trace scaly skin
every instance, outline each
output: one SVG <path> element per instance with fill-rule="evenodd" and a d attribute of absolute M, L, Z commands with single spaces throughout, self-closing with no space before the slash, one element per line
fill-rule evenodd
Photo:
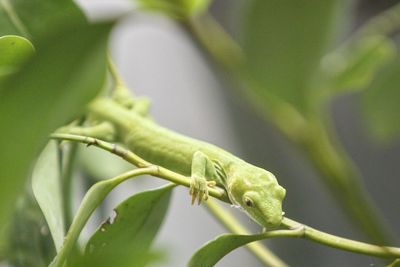
<path fill-rule="evenodd" d="M 200 202 L 208 197 L 207 185 L 211 185 L 212 181 L 225 188 L 232 202 L 242 208 L 253 219 L 265 228 L 272 228 L 280 225 L 282 218 L 282 201 L 285 196 L 285 189 L 279 185 L 274 175 L 265 170 L 252 165 L 216 146 L 184 136 L 159 126 L 151 120 L 110 99 L 100 98 L 89 104 L 89 113 L 98 120 L 109 122 L 115 129 L 116 139 L 124 144 L 132 151 L 148 161 L 182 174 L 192 177 L 192 186 L 190 191 L 193 196 L 193 200 L 198 196 Z"/>

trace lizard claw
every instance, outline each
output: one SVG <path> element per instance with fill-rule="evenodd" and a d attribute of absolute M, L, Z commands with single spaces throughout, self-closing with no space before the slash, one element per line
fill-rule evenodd
<path fill-rule="evenodd" d="M 211 181 L 207 181 L 205 180 L 207 179 L 196 176 L 192 176 L 189 193 L 192 197 L 191 204 L 193 205 L 195 202 L 197 197 L 197 202 L 199 206 L 201 204 L 203 200 L 207 200 L 209 195 L 208 192 L 208 186 L 210 186 L 210 187 L 215 185 L 215 182 Z"/>
<path fill-rule="evenodd" d="M 198 193 L 194 192 L 190 195 L 192 196 L 191 205 L 194 205 L 197 195 L 197 194 Z"/>

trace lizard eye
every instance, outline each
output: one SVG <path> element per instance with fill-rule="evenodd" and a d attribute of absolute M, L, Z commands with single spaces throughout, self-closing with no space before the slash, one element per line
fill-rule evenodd
<path fill-rule="evenodd" d="M 254 207 L 254 203 L 250 198 L 246 197 L 244 199 L 244 203 L 249 207 Z"/>

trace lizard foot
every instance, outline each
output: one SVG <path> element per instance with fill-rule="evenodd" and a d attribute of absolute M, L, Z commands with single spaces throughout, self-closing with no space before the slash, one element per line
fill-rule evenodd
<path fill-rule="evenodd" d="M 198 201 L 198 205 L 200 205 L 202 201 L 203 200 L 207 200 L 209 196 L 208 191 L 208 186 L 211 187 L 215 186 L 217 184 L 213 181 L 208 181 L 204 178 L 203 178 L 196 176 L 192 176 L 190 186 L 189 193 L 192 197 L 191 204 L 193 205 L 197 197 Z"/>

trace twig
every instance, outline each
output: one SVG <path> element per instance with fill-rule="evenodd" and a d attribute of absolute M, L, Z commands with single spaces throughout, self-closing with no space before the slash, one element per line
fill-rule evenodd
<path fill-rule="evenodd" d="M 91 145 L 96 146 L 116 155 L 122 158 L 128 162 L 140 168 L 149 167 L 154 165 L 146 161 L 138 156 L 132 152 L 120 146 L 103 141 L 95 138 L 84 136 L 68 134 L 62 134 L 56 133 L 49 136 L 53 139 L 66 140 L 79 142 L 87 144 L 89 146 Z M 183 186 L 190 187 L 190 179 L 187 177 L 169 170 L 158 165 L 157 173 L 154 173 L 154 176 L 164 179 Z M 214 197 L 218 198 L 226 202 L 230 202 L 224 190 L 220 188 L 216 187 L 214 188 L 209 188 L 209 194 Z"/>
<path fill-rule="evenodd" d="M 269 231 L 262 235 L 266 238 L 275 237 L 298 237 L 303 238 L 325 245 L 335 248 L 361 254 L 369 255 L 378 257 L 395 259 L 400 257 L 400 248 L 394 247 L 379 246 L 344 238 L 323 232 L 285 217 L 282 222 L 282 226 L 293 230 L 279 230 Z M 137 166 L 140 164 L 141 168 L 132 171 L 130 178 L 137 171 L 136 175 L 149 174 L 172 182 L 178 184 L 190 187 L 190 180 L 186 177 L 159 166 L 152 165 L 130 151 L 110 143 L 89 137 L 66 134 L 52 134 L 50 138 L 81 142 L 90 145 L 94 145 L 112 153 L 120 157 Z M 222 201 L 230 203 L 224 191 L 219 188 L 210 188 L 210 195 Z M 112 178 L 121 182 L 129 178 L 129 172 L 120 177 Z M 95 186 L 108 180 L 96 183 Z M 83 213 L 82 216 L 89 216 Z"/>
<path fill-rule="evenodd" d="M 381 246 L 375 245 L 340 237 L 320 231 L 308 226 L 295 221 L 291 219 L 285 217 L 282 222 L 282 225 L 288 228 L 293 229 L 302 229 L 302 232 L 295 236 L 306 239 L 325 245 L 335 248 L 361 254 L 384 258 L 396 258 L 400 257 L 400 248 L 396 247 Z"/>

